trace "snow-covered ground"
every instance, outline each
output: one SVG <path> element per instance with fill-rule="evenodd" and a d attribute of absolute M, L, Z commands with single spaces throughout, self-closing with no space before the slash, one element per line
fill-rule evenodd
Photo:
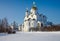
<path fill-rule="evenodd" d="M 8 34 L 6 33 L 0 33 L 0 38 L 2 36 L 6 36 Z"/>
<path fill-rule="evenodd" d="M 0 36 L 0 41 L 60 41 L 60 32 L 18 32 L 15 34 L 3 34 L 3 36 Z M 1 34 L 0 33 L 0 35 L 1 35 Z"/>

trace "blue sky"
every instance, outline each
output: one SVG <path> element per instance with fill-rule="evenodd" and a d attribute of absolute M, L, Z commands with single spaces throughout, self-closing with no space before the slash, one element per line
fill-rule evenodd
<path fill-rule="evenodd" d="M 33 1 L 35 2 L 38 9 L 38 11 L 41 15 L 41 13 L 47 16 L 48 19 L 46 20 L 53 22 L 53 23 L 58 24 L 60 23 L 60 0 L 4 0 L 0 0 L 0 19 L 1 19 L 5 17 L 7 18 L 9 23 L 13 23 L 11 22 L 15 21 L 19 24 L 22 24 L 23 22 L 26 9 L 27 8 L 30 10 L 33 4 Z"/>

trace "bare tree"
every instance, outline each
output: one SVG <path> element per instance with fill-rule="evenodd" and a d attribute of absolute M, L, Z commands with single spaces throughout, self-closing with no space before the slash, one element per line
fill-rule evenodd
<path fill-rule="evenodd" d="M 1 18 L 0 20 L 0 30 L 1 28 Z"/>
<path fill-rule="evenodd" d="M 6 32 L 8 27 L 8 23 L 7 18 L 3 18 L 5 19 L 2 19 L 2 27 L 4 32 Z"/>

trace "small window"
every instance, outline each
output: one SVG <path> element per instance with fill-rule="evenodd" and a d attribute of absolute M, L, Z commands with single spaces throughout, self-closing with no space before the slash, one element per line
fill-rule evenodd
<path fill-rule="evenodd" d="M 31 18 L 28 19 L 28 20 L 29 21 Z"/>
<path fill-rule="evenodd" d="M 33 20 L 35 20 L 34 18 Z"/>
<path fill-rule="evenodd" d="M 30 16 L 33 17 L 33 15 Z"/>

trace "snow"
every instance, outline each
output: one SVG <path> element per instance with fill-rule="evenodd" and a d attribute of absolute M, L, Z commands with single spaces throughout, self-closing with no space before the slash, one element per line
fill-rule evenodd
<path fill-rule="evenodd" d="M 2 35 L 4 36 L 0 36 L 0 41 L 60 41 L 60 32 L 18 32 L 15 34 L 7 34 L 3 35 L 5 34 Z M 1 35 L 1 32 L 0 34 Z"/>
<path fill-rule="evenodd" d="M 6 36 L 8 34 L 6 33 L 0 33 L 0 38 L 2 36 Z"/>

